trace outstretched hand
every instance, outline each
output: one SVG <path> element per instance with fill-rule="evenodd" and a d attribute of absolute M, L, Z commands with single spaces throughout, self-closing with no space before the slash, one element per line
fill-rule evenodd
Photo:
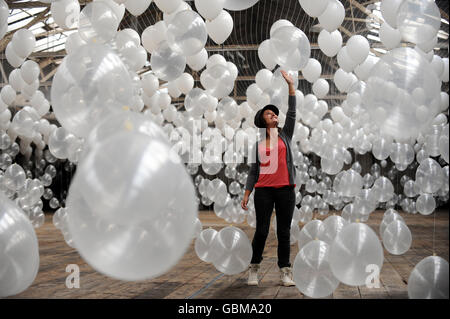
<path fill-rule="evenodd" d="M 292 76 L 289 75 L 286 71 L 282 70 L 280 71 L 283 77 L 287 83 L 289 85 L 293 85 L 294 83 Z"/>

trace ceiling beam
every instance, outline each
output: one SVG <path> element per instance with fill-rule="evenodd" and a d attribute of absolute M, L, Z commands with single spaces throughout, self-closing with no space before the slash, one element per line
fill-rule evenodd
<path fill-rule="evenodd" d="M 43 8 L 47 7 L 50 8 L 51 4 L 38 1 L 29 1 L 25 2 L 21 2 L 9 3 L 8 4 L 9 9 L 22 9 L 39 8 Z M 80 6 L 86 5 L 88 3 L 93 1 L 91 0 L 81 0 L 83 1 L 78 1 L 80 4 Z"/>
<path fill-rule="evenodd" d="M 375 15 L 369 10 L 364 6 L 356 1 L 350 0 L 350 4 L 351 3 L 357 8 L 364 13 L 375 20 L 375 21 L 381 25 L 383 22 L 384 21 Z"/>
<path fill-rule="evenodd" d="M 7 45 L 11 40 L 15 32 L 23 28 L 27 29 L 36 24 L 46 19 L 47 18 L 47 14 L 50 12 L 50 8 L 46 8 L 46 9 L 42 11 L 38 14 L 27 24 L 21 28 L 11 31 L 6 34 L 3 39 L 0 40 L 0 52 L 4 51 Z"/>

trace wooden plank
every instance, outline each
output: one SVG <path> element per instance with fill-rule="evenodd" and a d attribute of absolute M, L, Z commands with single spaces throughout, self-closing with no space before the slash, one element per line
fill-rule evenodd
<path fill-rule="evenodd" d="M 349 286 L 342 283 L 340 283 L 338 287 L 335 290 L 332 295 L 333 299 L 361 299 L 361 295 L 359 291 L 358 287 L 353 286 Z"/>

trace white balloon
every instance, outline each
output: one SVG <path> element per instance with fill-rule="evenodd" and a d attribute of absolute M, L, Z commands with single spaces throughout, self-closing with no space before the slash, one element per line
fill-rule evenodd
<path fill-rule="evenodd" d="M 124 2 L 126 8 L 132 15 L 137 16 L 138 16 L 145 12 L 151 3 L 151 0 L 128 0 Z"/>
<path fill-rule="evenodd" d="M 191 69 L 195 71 L 199 71 L 204 68 L 206 64 L 208 59 L 208 55 L 207 50 L 203 48 L 200 52 L 192 56 L 190 56 L 186 57 L 187 64 L 188 64 Z"/>
<path fill-rule="evenodd" d="M 76 33 L 71 33 L 67 38 L 65 44 L 65 49 L 68 55 L 76 51 L 82 46 L 86 44 L 86 43 L 80 36 L 78 32 L 74 32 Z"/>
<path fill-rule="evenodd" d="M 125 4 L 125 0 L 120 2 L 115 0 L 93 0 L 96 1 L 101 1 L 109 5 L 116 15 L 119 22 L 123 19 L 125 12 L 126 6 L 125 8 L 124 2 Z"/>
<path fill-rule="evenodd" d="M 0 90 L 0 96 L 3 102 L 8 105 L 11 105 L 14 101 L 16 97 L 16 93 L 12 87 L 11 85 L 7 84 Z"/>
<path fill-rule="evenodd" d="M 273 54 L 271 50 L 270 40 L 268 39 L 266 40 L 265 40 L 259 45 L 258 50 L 258 56 L 260 60 L 268 70 L 273 70 L 277 64 L 275 61 Z"/>
<path fill-rule="evenodd" d="M 438 256 L 428 256 L 420 261 L 414 268 L 409 277 L 408 282 L 408 295 L 410 299 L 449 299 L 449 266 L 448 261 Z"/>
<path fill-rule="evenodd" d="M 148 73 L 144 75 L 143 74 L 141 81 L 142 87 L 145 93 L 148 97 L 151 97 L 157 90 L 159 86 L 159 81 L 157 77 L 153 74 Z"/>
<path fill-rule="evenodd" d="M 329 90 L 329 85 L 327 80 L 323 79 L 317 79 L 314 83 L 312 87 L 313 93 L 318 97 L 316 98 L 321 99 L 323 98 L 328 94 Z"/>
<path fill-rule="evenodd" d="M 357 65 L 357 63 L 352 59 L 348 53 L 348 49 L 346 45 L 339 50 L 337 57 L 337 62 L 341 69 L 342 69 L 346 72 L 352 72 Z"/>
<path fill-rule="evenodd" d="M 51 5 L 51 13 L 54 20 L 57 25 L 62 28 L 65 29 L 77 28 L 78 27 L 80 12 L 80 6 L 79 1 L 75 0 L 61 0 L 57 1 L 53 1 Z"/>
<path fill-rule="evenodd" d="M 322 71 L 322 67 L 319 61 L 313 58 L 309 58 L 308 62 L 304 68 L 302 69 L 302 73 L 305 78 L 308 82 L 313 83 L 319 78 Z"/>
<path fill-rule="evenodd" d="M 403 0 L 382 0 L 381 3 L 380 9 L 384 20 L 393 28 L 397 28 L 397 16 L 399 8 Z"/>
<path fill-rule="evenodd" d="M 367 277 L 367 266 L 373 264 L 377 266 L 380 271 L 384 261 L 383 249 L 377 236 L 373 230 L 367 225 L 363 223 L 351 223 L 346 226 L 340 231 L 331 245 L 330 250 L 329 260 L 332 272 L 341 282 L 347 285 L 354 286 L 365 285 Z"/>
<path fill-rule="evenodd" d="M 251 7 L 256 4 L 259 0 L 225 0 L 224 7 L 226 9 L 234 11 L 238 11 L 247 9 Z"/>
<path fill-rule="evenodd" d="M 149 53 L 153 53 L 158 47 L 162 42 L 166 40 L 167 27 L 165 21 L 160 21 L 146 28 L 142 33 L 141 38 L 142 44 Z"/>
<path fill-rule="evenodd" d="M 194 86 L 194 81 L 193 76 L 187 73 L 183 73 L 180 77 L 175 80 L 176 84 L 178 88 L 184 95 L 188 94 L 190 90 L 191 91 Z"/>
<path fill-rule="evenodd" d="M 5 55 L 7 60 L 9 64 L 15 68 L 18 68 L 25 60 L 25 58 L 22 58 L 18 56 L 15 52 L 13 48 L 12 42 L 9 42 L 6 47 L 5 51 Z"/>
<path fill-rule="evenodd" d="M 22 78 L 20 69 L 13 69 L 9 75 L 8 79 L 11 86 L 16 92 L 20 92 L 21 91 L 24 84 L 24 80 Z"/>
<path fill-rule="evenodd" d="M 332 32 L 336 30 L 341 25 L 344 20 L 345 16 L 345 8 L 339 0 L 330 0 L 325 10 L 318 18 L 319 22 L 328 32 Z"/>
<path fill-rule="evenodd" d="M 280 19 L 276 21 L 272 24 L 270 31 L 270 37 L 272 37 L 275 31 L 279 28 L 285 26 L 293 26 L 293 24 L 289 21 L 284 19 Z"/>
<path fill-rule="evenodd" d="M 197 10 L 205 19 L 209 20 L 213 20 L 220 14 L 223 9 L 224 4 L 226 0 L 195 0 L 195 6 Z"/>
<path fill-rule="evenodd" d="M 33 83 L 36 79 L 38 79 L 40 71 L 39 65 L 35 62 L 31 60 L 27 60 L 27 61 L 23 63 L 20 69 L 22 79 L 23 79 L 25 83 L 29 85 Z"/>
<path fill-rule="evenodd" d="M 264 90 L 268 88 L 271 84 L 271 82 L 273 74 L 270 70 L 266 69 L 262 69 L 258 71 L 255 76 L 255 81 L 258 86 L 261 90 Z"/>
<path fill-rule="evenodd" d="M 443 59 L 439 56 L 438 55 L 434 55 L 432 60 L 431 62 L 431 66 L 435 72 L 439 79 L 440 78 L 441 78 L 444 71 L 444 67 L 445 67 Z"/>
<path fill-rule="evenodd" d="M 350 38 L 347 42 L 346 46 L 347 48 L 347 52 L 349 56 L 356 64 L 360 64 L 365 61 L 369 53 L 370 47 L 368 40 L 364 37 L 360 35 L 354 35 L 350 37 Z"/>
<path fill-rule="evenodd" d="M 30 30 L 26 29 L 19 29 L 19 30 L 15 32 L 11 40 L 12 46 L 16 55 L 21 58 L 27 58 L 31 53 L 34 49 L 36 42 L 35 36 L 34 35 Z"/>
<path fill-rule="evenodd" d="M 354 71 L 360 80 L 365 81 L 369 76 L 372 69 L 374 65 L 378 62 L 379 58 L 371 55 L 369 55 L 363 63 L 355 67 Z"/>
<path fill-rule="evenodd" d="M 444 66 L 444 71 L 441 77 L 441 80 L 446 83 L 449 82 L 449 59 L 447 58 L 443 58 Z"/>
<path fill-rule="evenodd" d="M 34 280 L 39 270 L 39 255 L 38 242 L 35 231 L 26 214 L 12 201 L 0 191 L 0 220 L 8 222 L 0 222 L 0 241 L 1 245 L 0 254 L 0 297 L 5 297 L 19 294 L 30 286 Z"/>
<path fill-rule="evenodd" d="M 379 33 L 379 37 L 381 41 L 385 46 L 388 50 L 395 48 L 399 46 L 402 38 L 401 35 L 400 31 L 397 29 L 392 28 L 388 23 L 384 23 L 380 26 Z"/>
<path fill-rule="evenodd" d="M 335 84 L 339 91 L 343 92 L 347 92 L 350 88 L 352 84 L 353 80 L 352 81 L 351 73 L 346 72 L 342 69 L 338 69 L 334 75 L 334 80 Z"/>
<path fill-rule="evenodd" d="M 226 41 L 226 40 L 230 35 L 233 29 L 233 20 L 230 14 L 226 10 L 222 10 L 216 18 L 210 21 L 206 21 L 206 26 L 208 34 L 213 41 L 217 44 L 221 44 Z"/>
<path fill-rule="evenodd" d="M 169 14 L 175 11 L 180 5 L 182 1 L 183 0 L 154 0 L 154 2 L 158 7 L 159 9 L 165 13 L 167 13 Z"/>
<path fill-rule="evenodd" d="M 319 33 L 318 39 L 318 43 L 319 47 L 323 53 L 329 57 L 333 57 L 334 56 L 338 53 L 342 46 L 343 41 L 341 33 L 337 30 L 336 30 L 332 32 L 331 33 L 324 29 Z"/>
<path fill-rule="evenodd" d="M 329 1 L 330 0 L 299 0 L 299 2 L 301 6 L 308 15 L 312 17 L 317 17 L 321 15 L 325 10 L 328 5 Z"/>
<path fill-rule="evenodd" d="M 226 67 L 227 67 L 227 62 L 223 55 L 218 54 L 214 54 L 209 57 L 207 62 L 206 65 L 207 69 L 209 69 L 213 66 L 217 64 L 221 64 Z"/>
<path fill-rule="evenodd" d="M 181 11 L 188 10 L 192 10 L 191 6 L 185 2 L 182 2 L 178 8 L 173 12 L 169 14 L 167 13 L 163 13 L 163 19 L 165 22 L 167 26 L 171 23 L 177 14 L 178 13 Z"/>

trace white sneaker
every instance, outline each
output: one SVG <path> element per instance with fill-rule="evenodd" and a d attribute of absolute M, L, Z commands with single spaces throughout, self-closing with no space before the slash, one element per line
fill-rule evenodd
<path fill-rule="evenodd" d="M 258 278 L 257 273 L 259 269 L 259 264 L 250 264 L 249 270 L 248 285 L 251 286 L 257 286 L 258 284 Z"/>
<path fill-rule="evenodd" d="M 289 287 L 290 286 L 295 286 L 295 282 L 292 279 L 292 269 L 289 267 L 284 267 L 280 269 L 281 276 L 280 277 L 280 283 L 281 285 Z"/>

